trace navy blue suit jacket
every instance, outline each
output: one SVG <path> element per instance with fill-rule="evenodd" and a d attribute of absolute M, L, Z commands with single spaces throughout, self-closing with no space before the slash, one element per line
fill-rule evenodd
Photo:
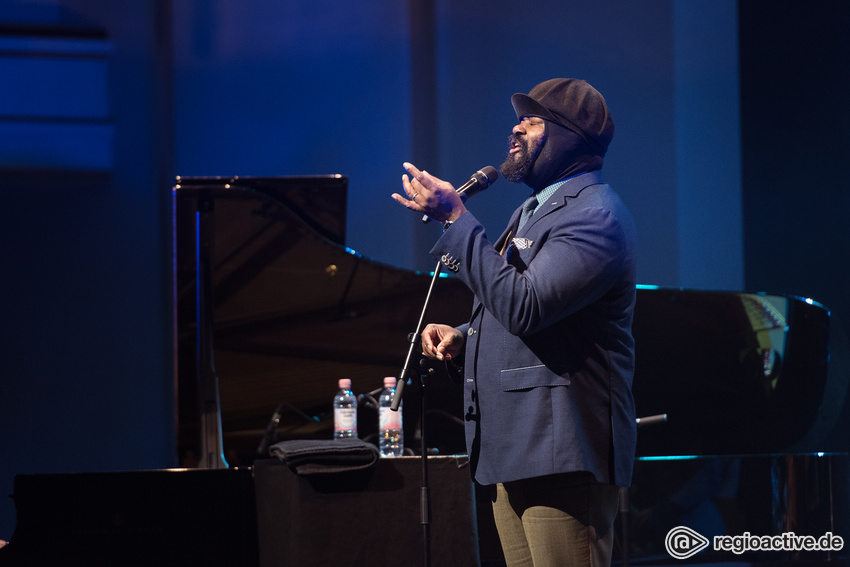
<path fill-rule="evenodd" d="M 569 179 L 533 216 L 517 234 L 511 233 L 520 212 L 516 210 L 505 232 L 493 245 L 482 226 L 468 210 L 445 232 L 431 251 L 473 291 L 475 298 L 470 323 L 459 328 L 466 336 L 464 371 L 464 404 L 467 444 L 474 478 L 483 485 L 572 471 L 590 471 L 601 482 L 626 486 L 630 483 L 635 451 L 635 414 L 631 388 L 634 366 L 634 345 L 631 328 L 635 297 L 635 231 L 632 217 L 613 190 L 602 182 L 600 170 Z"/>

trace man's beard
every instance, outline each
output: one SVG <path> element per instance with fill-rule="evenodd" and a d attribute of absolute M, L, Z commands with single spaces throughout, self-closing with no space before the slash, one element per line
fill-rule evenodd
<path fill-rule="evenodd" d="M 527 138 L 519 137 L 514 134 L 509 136 L 509 146 L 511 141 L 515 141 L 519 143 L 521 151 L 509 154 L 500 167 L 500 172 L 503 177 L 510 182 L 519 183 L 525 180 L 533 165 L 543 145 L 541 142 L 532 152 L 529 147 Z"/>

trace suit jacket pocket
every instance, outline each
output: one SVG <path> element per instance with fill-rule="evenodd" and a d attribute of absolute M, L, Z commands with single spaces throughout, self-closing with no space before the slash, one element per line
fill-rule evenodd
<path fill-rule="evenodd" d="M 543 364 L 500 370 L 500 377 L 501 387 L 504 392 L 526 390 L 539 387 L 568 386 L 571 381 L 568 374 L 559 374 Z"/>

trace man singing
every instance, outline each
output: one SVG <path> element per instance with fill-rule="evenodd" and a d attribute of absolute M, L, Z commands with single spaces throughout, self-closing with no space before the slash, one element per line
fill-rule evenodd
<path fill-rule="evenodd" d="M 457 328 L 429 323 L 421 337 L 422 354 L 440 360 L 463 359 L 466 441 L 474 480 L 492 490 L 493 512 L 508 566 L 604 566 L 610 564 L 619 487 L 630 485 L 635 447 L 635 415 L 631 388 L 634 366 L 634 344 L 631 329 L 635 299 L 635 231 L 632 217 L 613 189 L 602 181 L 603 159 L 615 128 L 604 97 L 584 80 L 553 78 L 510 98 L 519 122 L 513 129 L 501 174 L 511 182 L 524 182 L 534 193 L 513 214 L 503 234 L 493 243 L 451 185 L 406 162 L 402 182 L 405 195 L 393 194 L 395 201 L 444 224 L 444 232 L 430 252 L 472 290 L 475 297 L 470 322 Z"/>

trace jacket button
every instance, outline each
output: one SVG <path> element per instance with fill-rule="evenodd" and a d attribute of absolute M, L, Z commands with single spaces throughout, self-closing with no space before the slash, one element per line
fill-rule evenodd
<path fill-rule="evenodd" d="M 475 332 L 475 329 L 471 327 L 469 327 L 467 332 L 468 336 L 472 336 Z"/>

